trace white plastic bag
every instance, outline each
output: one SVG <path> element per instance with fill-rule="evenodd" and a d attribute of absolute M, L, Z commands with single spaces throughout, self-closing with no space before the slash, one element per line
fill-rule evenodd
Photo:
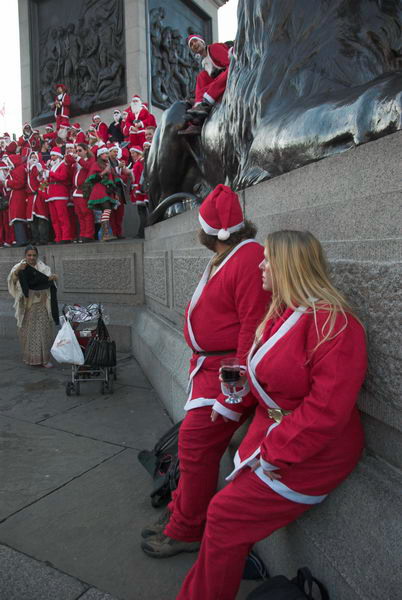
<path fill-rule="evenodd" d="M 65 320 L 54 341 L 51 351 L 52 356 L 60 363 L 67 363 L 79 365 L 84 365 L 84 355 L 69 321 Z"/>

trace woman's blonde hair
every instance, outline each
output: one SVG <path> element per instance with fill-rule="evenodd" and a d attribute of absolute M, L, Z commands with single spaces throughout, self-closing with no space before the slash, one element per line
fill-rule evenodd
<path fill-rule="evenodd" d="M 272 287 L 272 300 L 267 313 L 256 332 L 256 342 L 260 341 L 267 321 L 281 315 L 285 307 L 290 307 L 295 309 L 299 306 L 307 307 L 313 312 L 317 330 L 318 342 L 314 350 L 323 343 L 333 338 L 346 328 L 348 320 L 347 313 L 356 317 L 353 311 L 343 295 L 334 287 L 329 278 L 326 260 L 320 243 L 309 231 L 283 230 L 268 234 L 266 242 L 266 250 L 271 267 Z M 320 331 L 318 331 L 316 315 L 317 310 L 325 311 L 329 314 Z M 344 318 L 344 324 L 342 328 L 334 332 L 336 320 L 340 312 Z"/>

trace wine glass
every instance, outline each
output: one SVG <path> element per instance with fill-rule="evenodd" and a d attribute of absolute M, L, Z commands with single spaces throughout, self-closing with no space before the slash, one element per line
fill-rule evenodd
<path fill-rule="evenodd" d="M 241 366 L 240 361 L 236 356 L 231 358 L 226 358 L 221 361 L 220 377 L 224 387 L 228 388 L 229 394 L 224 401 L 229 404 L 237 404 L 242 402 L 242 398 L 238 395 L 236 387 L 242 387 L 238 385 L 241 379 Z"/>

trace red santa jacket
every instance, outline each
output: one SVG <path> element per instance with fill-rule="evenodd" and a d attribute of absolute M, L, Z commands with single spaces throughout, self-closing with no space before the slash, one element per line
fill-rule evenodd
<path fill-rule="evenodd" d="M 251 351 L 248 363 L 248 376 L 252 394 L 258 403 L 254 418 L 235 458 L 235 469 L 228 479 L 233 479 L 242 468 L 254 465 L 259 458 L 262 466 L 254 472 L 260 479 L 279 494 L 293 501 L 310 504 L 318 503 L 352 471 L 360 457 L 363 445 L 363 432 L 356 404 L 367 366 L 365 333 L 362 326 L 349 314 L 346 325 L 343 315 L 338 316 L 332 338 L 317 347 L 328 312 L 318 310 L 315 317 L 310 309 L 301 308 L 296 311 L 287 308 L 282 317 L 267 323 L 260 345 Z M 283 479 L 273 483 L 262 470 L 269 471 L 278 469 Z M 290 411 L 278 424 L 273 417 L 277 408 Z"/>
<path fill-rule="evenodd" d="M 101 140 L 105 143 L 107 142 L 109 137 L 108 127 L 105 122 L 101 122 L 97 125 L 94 125 L 98 135 Z"/>
<path fill-rule="evenodd" d="M 70 97 L 67 93 L 64 92 L 56 97 L 54 103 L 58 102 L 62 105 L 59 107 L 55 106 L 55 111 L 54 113 L 55 117 L 60 117 L 69 118 L 70 112 L 70 106 L 71 102 Z"/>
<path fill-rule="evenodd" d="M 83 130 L 79 131 L 76 137 L 75 142 L 76 144 L 80 143 L 84 143 L 87 144 L 87 138 Z"/>
<path fill-rule="evenodd" d="M 48 197 L 45 201 L 64 200 L 69 201 L 70 191 L 70 172 L 65 160 L 60 160 L 59 162 L 52 165 L 49 171 L 49 180 Z"/>
<path fill-rule="evenodd" d="M 222 43 L 214 43 L 207 46 L 207 54 L 210 58 L 214 66 L 220 69 L 226 69 L 229 65 L 230 61 L 229 52 L 229 48 L 226 44 Z"/>
<path fill-rule="evenodd" d="M 237 356 L 244 365 L 257 327 L 263 317 L 271 295 L 263 290 L 259 265 L 263 259 L 263 247 L 253 240 L 245 240 L 236 246 L 219 266 L 212 278 L 208 280 L 210 263 L 207 267 L 186 311 L 186 318 L 184 331 L 185 339 L 194 352 L 190 365 L 190 391 L 185 410 L 207 405 L 213 405 L 216 398 L 222 397 L 219 378 L 219 369 L 223 356 L 203 356 L 196 352 L 221 352 L 227 350 L 228 356 Z"/>
<path fill-rule="evenodd" d="M 142 158 L 139 158 L 132 166 L 133 181 L 131 198 L 132 202 L 144 204 L 148 200 L 148 196 L 141 190 L 141 178 L 143 173 L 144 167 L 144 162 Z"/>
<path fill-rule="evenodd" d="M 87 178 L 88 178 L 91 167 L 91 165 L 95 162 L 95 158 L 82 158 L 75 162 L 74 166 L 73 175 L 73 197 L 83 197 L 82 186 Z"/>
<path fill-rule="evenodd" d="M 19 155 L 10 155 L 9 158 L 13 162 L 14 166 L 6 180 L 6 188 L 10 189 L 9 206 L 9 224 L 11 225 L 16 221 L 26 221 L 26 169 Z"/>
<path fill-rule="evenodd" d="M 145 108 L 141 109 L 139 113 L 136 116 L 132 111 L 130 106 L 126 110 L 128 114 L 127 117 L 127 122 L 125 123 L 125 127 L 132 125 L 135 120 L 141 121 L 138 128 L 143 129 L 148 126 L 156 126 L 156 121 L 154 116 Z M 123 130 L 123 134 L 126 135 L 124 132 Z"/>

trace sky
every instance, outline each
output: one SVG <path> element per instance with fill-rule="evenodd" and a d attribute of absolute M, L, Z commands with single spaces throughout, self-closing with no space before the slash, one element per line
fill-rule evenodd
<path fill-rule="evenodd" d="M 21 118 L 20 60 L 18 14 L 18 0 L 0 0 L 0 21 L 3 25 L 1 37 L 1 43 L 3 59 L 1 72 L 2 72 L 0 92 L 0 133 L 6 132 L 19 134 L 22 126 Z M 236 17 L 238 0 L 230 0 L 218 10 L 219 41 L 234 39 L 237 27 L 237 21 Z"/>

